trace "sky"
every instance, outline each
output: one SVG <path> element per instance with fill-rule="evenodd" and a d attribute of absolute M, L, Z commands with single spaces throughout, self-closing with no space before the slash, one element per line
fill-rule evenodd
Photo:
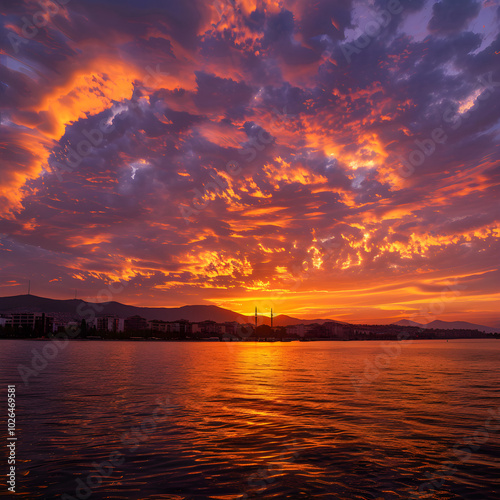
<path fill-rule="evenodd" d="M 172 307 L 190 304 L 213 304 L 251 316 L 254 309 L 305 318 L 328 318 L 359 323 L 387 323 L 406 318 L 425 323 L 434 320 L 462 320 L 500 327 L 499 299 L 500 65 L 500 2 L 496 0 L 285 0 L 279 1 L 251 0 L 85 0 L 35 1 L 3 0 L 0 58 L 0 296 L 26 294 L 30 280 L 32 294 L 60 299 L 111 300 L 135 305 Z"/>

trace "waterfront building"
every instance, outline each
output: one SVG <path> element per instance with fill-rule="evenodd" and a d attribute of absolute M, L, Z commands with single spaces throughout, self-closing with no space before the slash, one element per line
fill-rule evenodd
<path fill-rule="evenodd" d="M 142 331 L 148 329 L 148 321 L 144 318 L 138 315 L 134 315 L 125 319 L 124 323 L 124 327 L 125 331 Z"/>
<path fill-rule="evenodd" d="M 107 315 L 108 316 L 103 316 L 95 318 L 94 323 L 95 328 L 99 331 L 118 332 L 123 332 L 125 328 L 125 321 L 121 318 L 115 316 Z"/>

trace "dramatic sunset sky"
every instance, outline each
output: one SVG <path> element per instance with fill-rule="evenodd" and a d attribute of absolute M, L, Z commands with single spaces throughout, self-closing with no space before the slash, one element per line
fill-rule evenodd
<path fill-rule="evenodd" d="M 1 34 L 0 295 L 26 294 L 29 279 L 33 295 L 64 298 L 104 299 L 110 283 L 122 279 L 127 286 L 111 300 L 137 305 L 166 306 L 213 304 L 251 315 L 255 306 L 299 317 L 375 323 L 410 318 L 418 321 L 465 320 L 499 327 L 500 267 L 499 191 L 500 173 L 500 2 L 496 0 L 284 0 L 280 1 L 250 0 L 61 0 L 61 4 L 33 1 L 5 0 Z"/>

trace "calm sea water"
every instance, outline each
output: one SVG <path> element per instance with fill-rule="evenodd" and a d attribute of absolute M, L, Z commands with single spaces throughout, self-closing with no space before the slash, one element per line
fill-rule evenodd
<path fill-rule="evenodd" d="M 47 343 L 32 341 L 2 341 L 0 358 L 1 408 L 6 408 L 6 384 L 17 384 L 17 497 L 33 499 L 237 499 L 242 498 L 341 499 L 463 498 L 470 499 L 500 499 L 500 340 L 474 341 L 418 341 L 405 345 L 394 342 L 188 343 L 71 341 L 53 357 L 37 376 L 32 375 L 26 388 L 18 372 L 19 363 L 31 368 L 33 348 L 40 352 Z M 5 451 L 5 422 L 2 418 L 2 447 Z M 1 481 L 0 496 L 6 495 L 5 479 Z M 5 458 L 2 454 L 2 478 L 6 472 Z"/>

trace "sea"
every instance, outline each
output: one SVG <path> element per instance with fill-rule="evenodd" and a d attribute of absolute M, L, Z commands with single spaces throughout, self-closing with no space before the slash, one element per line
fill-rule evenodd
<path fill-rule="evenodd" d="M 500 499 L 500 339 L 482 340 L 254 342 L 68 341 L 4 340 L 0 340 L 0 407 L 4 416 L 0 423 L 2 481 L 0 497 L 35 499 L 173 499 L 337 499 L 341 500 L 452 499 Z M 10 449 L 14 448 L 15 496 L 7 489 Z M 7 425 L 7 396 L 15 394 L 15 431 Z"/>

